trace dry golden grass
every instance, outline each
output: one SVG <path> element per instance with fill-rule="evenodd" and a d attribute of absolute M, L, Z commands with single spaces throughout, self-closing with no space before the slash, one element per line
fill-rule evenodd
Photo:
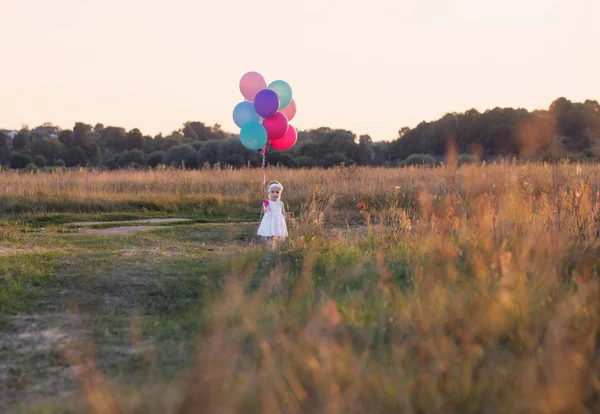
<path fill-rule="evenodd" d="M 282 197 L 298 215 L 288 244 L 275 251 L 253 248 L 231 259 L 228 274 L 205 313 L 204 330 L 198 341 L 194 361 L 176 384 L 147 384 L 132 397 L 112 386 L 94 364 L 79 362 L 87 412 L 254 413 L 600 413 L 600 289 L 597 278 L 600 267 L 600 183 L 596 166 L 497 165 L 479 167 L 424 169 L 347 168 L 324 171 L 268 170 L 268 178 L 280 180 L 286 188 Z M 183 200 L 194 202 L 213 196 L 219 205 L 236 205 L 228 214 L 250 211 L 260 202 L 261 173 L 256 170 L 185 171 L 2 175 L 1 199 L 24 205 L 51 205 L 50 200 L 68 200 L 73 206 L 86 201 L 147 200 L 175 207 Z"/>

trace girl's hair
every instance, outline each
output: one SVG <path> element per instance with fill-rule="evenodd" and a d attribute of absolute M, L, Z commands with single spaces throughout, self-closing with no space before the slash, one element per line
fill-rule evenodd
<path fill-rule="evenodd" d="M 267 188 L 269 189 L 266 191 L 270 192 L 271 188 L 276 187 L 277 187 L 281 190 L 279 191 L 283 191 L 283 186 L 277 181 L 273 181 L 269 183 Z"/>

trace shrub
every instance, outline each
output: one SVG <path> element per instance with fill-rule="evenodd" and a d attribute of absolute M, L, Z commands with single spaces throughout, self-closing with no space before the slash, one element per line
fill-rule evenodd
<path fill-rule="evenodd" d="M 39 170 L 38 166 L 34 163 L 32 162 L 28 164 L 27 164 L 25 168 L 25 171 L 30 172 L 38 172 Z"/>
<path fill-rule="evenodd" d="M 198 163 L 197 156 L 197 152 L 192 152 L 194 153 L 190 153 L 185 156 L 183 162 L 186 169 L 197 169 L 199 165 Z"/>
<path fill-rule="evenodd" d="M 195 141 L 189 144 L 189 145 L 197 151 L 198 150 L 205 146 L 205 142 L 201 141 Z"/>
<path fill-rule="evenodd" d="M 13 152 L 10 157 L 10 167 L 14 169 L 20 169 L 25 168 L 28 164 L 33 162 L 33 160 L 29 155 L 20 153 L 18 152 Z"/>
<path fill-rule="evenodd" d="M 596 154 L 593 148 L 587 148 L 583 150 L 582 154 L 584 158 L 591 159 L 596 158 Z"/>
<path fill-rule="evenodd" d="M 64 167 L 66 166 L 65 162 L 61 159 L 58 159 L 54 161 L 54 165 L 57 167 Z"/>
<path fill-rule="evenodd" d="M 118 164 L 117 163 L 117 158 L 115 155 L 111 154 L 107 154 L 102 158 L 101 165 L 109 169 L 113 169 L 117 168 Z"/>
<path fill-rule="evenodd" d="M 166 152 L 162 151 L 153 151 L 149 156 L 147 160 L 147 165 L 151 167 L 152 168 L 154 168 L 160 164 L 163 164 L 166 154 Z"/>
<path fill-rule="evenodd" d="M 309 168 L 314 167 L 316 166 L 316 162 L 313 157 L 307 156 L 300 156 L 295 158 L 295 162 L 297 167 L 302 168 Z"/>
<path fill-rule="evenodd" d="M 288 153 L 277 151 L 273 151 L 267 154 L 267 160 L 270 165 L 279 165 L 287 167 L 292 167 L 296 165 L 294 160 Z"/>
<path fill-rule="evenodd" d="M 413 166 L 417 165 L 430 166 L 434 166 L 436 163 L 435 158 L 430 155 L 426 154 L 413 154 L 408 157 L 405 161 L 406 161 L 406 166 Z"/>
<path fill-rule="evenodd" d="M 117 158 L 117 165 L 120 167 L 131 167 L 135 168 L 145 166 L 145 159 L 143 151 L 139 149 L 134 149 L 130 151 L 125 151 L 119 154 Z"/>
<path fill-rule="evenodd" d="M 173 165 L 180 166 L 184 162 L 186 158 L 192 154 L 196 155 L 196 150 L 189 145 L 180 145 L 170 148 L 167 152 L 164 161 L 165 164 L 169 165 Z"/>
<path fill-rule="evenodd" d="M 474 158 L 470 155 L 468 154 L 461 154 L 458 159 L 458 164 L 460 165 L 469 164 L 474 162 Z"/>
<path fill-rule="evenodd" d="M 34 162 L 37 167 L 42 168 L 46 166 L 47 165 L 47 161 L 45 157 L 42 155 L 36 155 L 34 158 Z"/>
<path fill-rule="evenodd" d="M 85 153 L 81 147 L 75 147 L 68 150 L 66 158 L 66 162 L 67 166 L 71 167 L 80 165 L 84 165 L 86 161 Z"/>
<path fill-rule="evenodd" d="M 337 166 L 341 164 L 348 165 L 352 162 L 352 161 L 343 154 L 339 152 L 333 152 L 335 153 L 331 153 L 327 154 L 324 158 L 324 162 L 321 164 L 325 167 L 330 167 Z"/>

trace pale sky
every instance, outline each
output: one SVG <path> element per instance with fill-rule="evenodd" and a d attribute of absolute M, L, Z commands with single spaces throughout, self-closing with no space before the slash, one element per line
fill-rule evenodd
<path fill-rule="evenodd" d="M 23 123 L 33 127 L 48 121 L 70 129 L 76 121 L 140 128 L 145 134 L 169 133 L 189 119 L 221 124 L 227 131 L 238 132 L 231 115 L 234 106 L 244 99 L 239 91 L 239 78 L 248 71 L 259 71 L 269 81 L 281 79 L 291 84 L 299 112 L 291 123 L 301 130 L 323 126 L 349 129 L 358 134 L 369 134 L 376 140 L 396 138 L 398 128 L 473 108 L 483 110 L 503 106 L 544 109 L 557 97 L 564 96 L 574 101 L 600 98 L 600 0 L 176 0 L 0 0 L 0 128 L 18 129 Z"/>

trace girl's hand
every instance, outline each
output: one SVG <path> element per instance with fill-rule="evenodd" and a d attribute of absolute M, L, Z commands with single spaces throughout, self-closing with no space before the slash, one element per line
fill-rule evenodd
<path fill-rule="evenodd" d="M 264 212 L 264 214 L 267 214 L 268 212 L 268 207 L 266 204 L 263 208 Z"/>
<path fill-rule="evenodd" d="M 291 212 L 289 212 L 284 214 L 286 215 L 284 216 L 289 217 L 293 217 L 293 213 Z"/>

